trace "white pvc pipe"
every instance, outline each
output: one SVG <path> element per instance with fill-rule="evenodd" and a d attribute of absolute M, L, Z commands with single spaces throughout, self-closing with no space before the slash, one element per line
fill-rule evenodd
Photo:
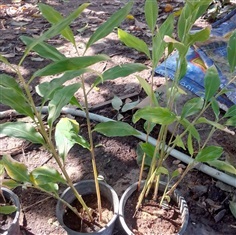
<path fill-rule="evenodd" d="M 202 163 L 199 163 L 194 165 L 194 169 L 195 168 L 208 175 L 236 188 L 236 177 L 231 176 L 216 169 Z M 175 149 L 170 150 L 170 155 L 187 164 L 191 163 L 195 160 L 193 159 L 187 155 Z M 78 110 L 74 108 L 68 108 L 66 107 L 62 109 L 61 113 L 68 114 L 75 116 L 83 117 L 86 118 L 85 112 Z M 115 121 L 113 120 L 96 114 L 90 113 L 89 114 L 89 118 L 95 121 L 100 122 Z M 6 113 L 16 114 L 16 112 L 12 110 L 4 112 L 0 112 L 0 118 L 6 117 Z M 141 140 L 146 141 L 146 134 L 143 133 L 139 131 L 140 135 L 134 135 Z M 152 138 L 153 137 L 148 137 L 148 142 L 153 145 L 156 145 L 156 139 Z M 42 108 L 41 112 L 44 113 L 48 113 L 48 107 L 46 106 Z M 166 148 L 168 149 L 167 145 Z"/>

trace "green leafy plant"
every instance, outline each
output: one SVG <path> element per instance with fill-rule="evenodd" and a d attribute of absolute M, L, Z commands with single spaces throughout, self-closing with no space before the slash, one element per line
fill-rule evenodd
<path fill-rule="evenodd" d="M 17 161 L 8 155 L 3 156 L 1 162 L 10 179 L 3 179 L 3 185 L 13 188 L 19 186 L 26 188 L 32 187 L 40 190 L 63 202 L 69 208 L 79 217 L 83 220 L 83 215 L 73 207 L 62 199 L 59 194 L 59 184 L 65 184 L 70 187 L 74 194 L 81 204 L 89 219 L 93 221 L 90 209 L 85 203 L 82 197 L 76 190 L 66 170 L 65 164 L 68 153 L 73 146 L 77 144 L 90 151 L 97 196 L 99 216 L 102 221 L 101 206 L 101 200 L 100 193 L 92 133 L 88 110 L 88 95 L 92 88 L 109 79 L 114 79 L 118 77 L 124 77 L 135 72 L 146 69 L 146 66 L 139 64 L 126 64 L 119 66 L 112 67 L 101 74 L 89 67 L 93 64 L 109 60 L 108 56 L 103 54 L 90 56 L 85 55 L 90 46 L 106 36 L 125 19 L 131 8 L 133 3 L 129 1 L 125 6 L 116 12 L 92 34 L 86 45 L 85 51 L 81 57 L 78 52 L 75 38 L 69 24 L 78 17 L 89 4 L 85 3 L 80 6 L 68 16 L 63 18 L 60 13 L 51 7 L 44 4 L 38 4 L 42 15 L 53 25 L 37 39 L 25 36 L 19 38 L 27 45 L 24 53 L 17 66 L 10 64 L 7 59 L 0 55 L 0 60 L 8 66 L 16 75 L 16 78 L 5 74 L 0 74 L 0 91 L 1 95 L 0 99 L 1 103 L 9 106 L 20 114 L 32 118 L 32 123 L 18 122 L 7 122 L 0 125 L 0 133 L 4 135 L 24 139 L 36 144 L 42 145 L 51 155 L 55 160 L 60 170 L 59 171 L 46 165 L 37 167 L 30 171 L 25 164 Z M 68 104 L 74 105 L 86 112 L 86 116 L 88 131 L 88 140 L 79 134 L 80 126 L 76 120 L 68 118 L 60 118 L 60 114 L 63 107 Z M 29 79 L 24 78 L 19 68 L 32 50 L 40 56 L 49 60 L 49 64 L 43 68 L 35 71 Z M 51 38 L 60 34 L 75 47 L 78 56 L 69 58 L 62 54 L 56 47 L 49 45 L 46 41 Z M 36 79 L 49 75 L 54 76 L 50 82 L 43 82 L 36 86 L 36 92 L 42 99 L 41 106 L 36 106 L 30 91 L 30 84 Z M 88 92 L 85 88 L 86 74 L 94 74 L 98 76 L 94 83 Z M 83 101 L 84 105 L 80 104 L 74 95 L 78 89 L 82 89 L 83 93 Z M 47 104 L 48 113 L 47 120 L 44 122 L 41 112 L 45 104 Z M 79 78 L 81 82 L 68 85 L 63 84 L 67 81 L 71 80 L 76 77 Z M 57 74 L 63 74 L 59 78 Z"/>
<path fill-rule="evenodd" d="M 184 95 L 179 86 L 179 83 L 187 71 L 187 66 L 186 55 L 190 47 L 197 42 L 204 42 L 210 37 L 210 29 L 208 27 L 196 32 L 190 32 L 195 21 L 205 12 L 211 1 L 186 1 L 185 5 L 178 20 L 177 30 L 178 40 L 172 37 L 174 21 L 174 16 L 170 15 L 160 27 L 156 26 L 158 15 L 158 6 L 157 1 L 146 1 L 145 3 L 145 12 L 146 22 L 152 35 L 152 45 L 147 45 L 145 41 L 121 29 L 118 29 L 118 36 L 125 45 L 145 54 L 152 63 L 151 80 L 151 85 L 142 77 L 136 76 L 150 100 L 149 105 L 136 111 L 133 116 L 133 122 L 135 123 L 142 119 L 146 121 L 144 127 L 147 134 L 147 139 L 146 143 L 141 143 L 139 147 L 139 152 L 141 152 L 141 167 L 139 179 L 139 188 L 142 179 L 144 168 L 149 165 L 148 175 L 145 179 L 145 183 L 136 206 L 136 210 L 139 209 L 145 196 L 149 194 L 151 187 L 154 187 L 153 199 L 157 199 L 159 182 L 162 175 L 167 176 L 167 183 L 160 204 L 170 201 L 170 196 L 189 171 L 198 163 L 206 163 L 223 171 L 236 175 L 236 168 L 231 164 L 220 159 L 223 152 L 223 148 L 219 146 L 208 146 L 207 144 L 216 130 L 224 131 L 229 134 L 235 133 L 227 128 L 231 126 L 236 127 L 236 105 L 233 105 L 222 117 L 217 100 L 219 96 L 227 92 L 227 88 L 220 89 L 220 80 L 217 69 L 213 66 L 208 68 L 204 80 L 205 93 L 203 98 L 198 97 L 187 100 L 179 114 L 176 110 L 176 104 L 179 97 Z M 172 83 L 167 83 L 165 103 L 161 105 L 155 95 L 153 89 L 153 85 L 155 69 L 162 56 L 168 56 L 174 49 L 178 51 L 177 67 L 174 79 Z M 175 147 L 179 147 L 189 152 L 193 160 L 181 175 L 177 170 L 170 172 L 163 164 Z M 235 42 L 236 31 L 229 38 L 228 49 L 228 61 L 230 66 L 231 72 L 235 71 L 236 40 Z M 148 143 L 148 136 L 152 134 L 152 130 L 155 125 L 160 125 L 160 130 L 156 138 L 156 145 L 153 146 Z M 209 125 L 210 129 L 207 139 L 203 141 L 197 127 L 201 124 Z M 94 129 L 108 136 L 113 136 L 110 132 L 109 128 L 106 128 L 107 123 L 100 123 Z M 211 109 L 214 114 L 214 120 L 209 120 L 203 115 Z M 168 128 L 171 124 L 174 126 L 172 135 L 168 139 Z M 123 129 L 126 127 L 120 121 L 115 127 Z M 232 76 L 231 82 L 235 81 L 235 76 Z M 152 51 L 148 50 L 152 47 Z"/>

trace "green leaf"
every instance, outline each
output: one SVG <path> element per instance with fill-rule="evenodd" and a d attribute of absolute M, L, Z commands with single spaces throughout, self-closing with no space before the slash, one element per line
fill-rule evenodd
<path fill-rule="evenodd" d="M 165 35 L 171 36 L 173 32 L 174 28 L 174 15 L 172 14 L 168 16 L 168 17 L 165 21 L 160 27 L 155 36 L 153 39 L 153 50 L 152 48 L 153 67 L 156 67 L 164 52 L 166 47 L 166 43 L 163 39 Z"/>
<path fill-rule="evenodd" d="M 10 205 L 11 206 L 4 205 L 0 205 L 0 214 L 5 214 L 6 215 L 11 214 L 17 210 L 17 207 L 13 205 L 12 206 Z"/>
<path fill-rule="evenodd" d="M 94 129 L 94 131 L 96 131 L 106 136 L 111 137 L 116 137 L 131 136 L 133 135 L 136 136 L 141 134 L 131 126 L 128 124 L 123 122 L 117 121 L 107 121 L 109 122 L 101 123 L 97 124 Z"/>
<path fill-rule="evenodd" d="M 195 158 L 195 161 L 202 162 L 208 162 L 208 163 L 212 161 L 216 160 L 221 156 L 223 152 L 223 148 L 221 147 L 213 146 L 209 146 L 207 147 L 206 147 L 199 152 Z"/>
<path fill-rule="evenodd" d="M 227 132 L 227 128 L 223 125 L 217 122 L 211 121 L 207 119 L 204 117 L 200 117 L 197 121 L 196 123 L 198 124 L 199 123 L 205 123 L 215 127 L 216 128 L 220 130 L 225 131 Z"/>
<path fill-rule="evenodd" d="M 121 41 L 127 46 L 131 48 L 133 48 L 140 52 L 141 52 L 147 55 L 147 56 L 150 60 L 151 58 L 150 52 L 148 46 L 143 40 L 136 37 L 126 32 L 121 29 L 118 29 L 118 36 Z"/>
<path fill-rule="evenodd" d="M 55 131 L 55 139 L 58 152 L 61 158 L 62 158 L 64 162 L 66 158 L 68 153 L 73 146 L 77 143 L 81 145 L 85 148 L 89 149 L 90 146 L 89 145 L 86 140 L 82 140 L 80 136 L 78 136 L 79 130 L 79 124 L 74 120 L 67 118 L 61 118 L 59 122 L 57 123 Z"/>
<path fill-rule="evenodd" d="M 130 11 L 134 2 L 131 1 L 124 6 L 124 7 L 117 11 L 104 23 L 98 28 L 97 29 L 90 38 L 86 46 L 86 50 L 94 43 L 99 40 L 105 37 L 110 33 L 111 33 L 114 28 L 120 25 L 121 22 L 123 21 Z"/>
<path fill-rule="evenodd" d="M 174 141 L 175 144 L 179 147 L 183 148 L 185 150 L 186 149 L 182 139 L 179 135 L 177 135 Z"/>
<path fill-rule="evenodd" d="M 169 173 L 168 169 L 162 166 L 160 167 L 156 170 L 156 175 L 164 174 L 165 175 L 169 175 Z"/>
<path fill-rule="evenodd" d="M 4 179 L 2 183 L 2 186 L 10 189 L 13 189 L 19 186 L 22 186 L 22 184 L 14 180 L 10 179 Z"/>
<path fill-rule="evenodd" d="M 2 159 L 2 164 L 3 162 L 6 171 L 9 177 L 10 177 L 14 180 L 21 182 L 26 183 L 30 182 L 29 174 L 28 171 L 27 166 L 22 163 L 19 162 L 15 160 L 8 155 L 4 155 Z"/>
<path fill-rule="evenodd" d="M 145 142 L 146 143 L 140 143 L 139 145 L 143 151 L 145 153 L 150 157 L 152 158 L 154 155 L 155 150 L 155 146 L 149 143 Z M 156 155 L 156 158 L 160 157 L 159 156 L 158 152 Z"/>
<path fill-rule="evenodd" d="M 235 57 L 236 53 L 236 29 L 232 34 L 229 40 L 227 48 L 227 54 L 228 62 L 230 66 L 230 71 L 233 72 L 234 72 L 236 65 L 236 55 Z"/>
<path fill-rule="evenodd" d="M 9 106 L 21 114 L 32 117 L 33 119 L 34 115 L 30 106 L 27 102 L 27 99 L 19 85 L 15 80 L 14 78 L 5 74 L 1 74 L 0 77 L 0 101 L 1 103 Z"/>
<path fill-rule="evenodd" d="M 233 126 L 236 127 L 236 116 L 230 118 L 226 121 L 225 125 L 229 126 Z"/>
<path fill-rule="evenodd" d="M 121 112 L 125 112 L 133 109 L 140 101 L 138 99 L 137 101 L 126 103 L 124 105 L 121 110 Z"/>
<path fill-rule="evenodd" d="M 145 18 L 148 26 L 152 33 L 154 33 L 156 26 L 158 14 L 158 6 L 157 1 L 154 1 L 146 0 L 145 3 L 144 9 L 145 13 Z"/>
<path fill-rule="evenodd" d="M 172 113 L 169 109 L 161 107 L 146 107 L 141 109 L 136 111 L 136 112 L 133 116 L 133 122 L 135 123 L 141 118 L 150 122 L 162 125 L 168 125 L 176 121 L 176 117 L 174 113 Z"/>
<path fill-rule="evenodd" d="M 184 128 L 189 130 L 188 131 L 199 143 L 200 141 L 200 136 L 197 130 L 193 125 L 193 124 L 188 121 L 188 120 L 184 118 L 185 119 L 182 119 L 179 121 L 181 125 L 183 125 Z"/>
<path fill-rule="evenodd" d="M 190 132 L 187 139 L 187 148 L 190 155 L 191 156 L 193 156 L 194 151 L 193 146 L 192 136 Z"/>
<path fill-rule="evenodd" d="M 150 98 L 152 102 L 153 105 L 155 106 L 159 106 L 156 96 L 150 84 L 143 78 L 137 75 L 136 77 L 138 80 L 140 84 L 146 93 Z"/>
<path fill-rule="evenodd" d="M 231 164 L 224 161 L 218 160 L 212 160 L 214 161 L 209 161 L 208 164 L 218 169 L 219 170 L 229 173 L 236 175 L 236 168 L 232 165 Z"/>
<path fill-rule="evenodd" d="M 38 185 L 38 187 L 42 190 L 47 192 L 51 192 L 58 196 L 58 193 L 59 187 L 57 183 L 52 183 L 48 182 L 50 183 Z"/>
<path fill-rule="evenodd" d="M 40 133 L 37 132 L 35 128 L 31 123 L 15 122 L 5 122 L 7 123 L 0 124 L 0 133 L 12 137 L 21 138 L 37 144 L 42 144 L 42 146 L 45 142 L 43 138 Z"/>
<path fill-rule="evenodd" d="M 97 78 L 94 83 L 94 86 L 97 86 L 98 84 L 107 80 L 112 80 L 121 77 L 125 77 L 133 73 L 142 71 L 143 70 L 148 68 L 144 65 L 139 63 L 126 63 L 128 64 L 124 64 L 113 67 L 107 70 L 103 73 L 101 77 Z"/>
<path fill-rule="evenodd" d="M 137 163 L 138 165 L 142 164 L 143 158 L 144 157 L 145 157 L 144 162 L 145 166 L 150 166 L 152 161 L 152 157 L 146 154 L 147 155 L 143 155 L 145 154 L 143 150 L 140 145 L 139 143 L 136 150 L 137 159 L 136 157 Z M 152 144 L 151 146 L 153 146 Z"/>
<path fill-rule="evenodd" d="M 216 99 L 213 97 L 212 100 L 211 106 L 217 120 L 218 120 L 220 114 L 220 110 L 219 105 Z"/>
<path fill-rule="evenodd" d="M 224 118 L 228 117 L 232 117 L 236 116 L 236 105 L 234 105 L 230 107 L 227 111 L 224 116 Z"/>
<path fill-rule="evenodd" d="M 236 220 L 236 202 L 234 201 L 229 201 L 229 207 L 231 212 L 235 218 Z"/>
<path fill-rule="evenodd" d="M 73 84 L 64 87 L 58 90 L 56 90 L 52 99 L 49 103 L 48 106 L 48 113 L 49 111 L 48 119 L 48 123 L 51 128 L 53 124 L 53 123 L 60 115 L 61 110 L 64 106 L 68 104 L 74 95 L 75 92 L 80 88 L 80 84 Z"/>
<path fill-rule="evenodd" d="M 61 53 L 54 47 L 44 42 L 41 43 L 36 45 L 33 49 L 33 51 L 37 52 L 41 57 L 55 61 L 58 61 L 62 59 L 65 59 L 65 56 Z M 24 36 L 20 36 L 20 38 L 23 42 L 24 44 L 29 45 L 35 41 L 36 39 L 30 37 Z"/>
<path fill-rule="evenodd" d="M 66 181 L 57 170 L 52 168 L 53 167 L 46 166 L 42 166 L 34 169 L 30 174 L 31 183 L 32 181 L 33 183 L 33 184 L 38 186 L 43 185 L 50 183 L 61 183 L 66 184 Z"/>
<path fill-rule="evenodd" d="M 210 66 L 207 71 L 204 79 L 205 95 L 205 100 L 208 101 L 214 96 L 220 87 L 220 79 L 217 70 L 214 66 Z"/>
<path fill-rule="evenodd" d="M 189 47 L 190 46 L 197 42 L 203 42 L 207 40 L 208 40 L 209 36 L 210 36 L 211 28 L 212 27 L 207 27 L 201 30 L 196 32 L 197 33 L 191 34 L 190 32 L 188 39 L 187 44 L 188 42 Z"/>
<path fill-rule="evenodd" d="M 86 56 L 70 58 L 66 58 L 56 62 L 52 63 L 48 65 L 42 69 L 39 70 L 34 73 L 33 77 L 42 76 L 53 75 L 62 73 L 68 71 L 73 71 L 82 69 L 99 62 L 109 60 L 109 57 L 105 55 L 96 55 L 94 56 Z"/>
<path fill-rule="evenodd" d="M 113 108 L 118 111 L 120 110 L 123 103 L 121 99 L 115 95 L 111 102 Z"/>
<path fill-rule="evenodd" d="M 39 9 L 45 19 L 47 19 L 51 24 L 55 24 L 61 21 L 63 18 L 59 12 L 57 11 L 52 7 L 51 6 L 40 3 L 38 4 L 39 8 Z M 73 32 L 69 26 L 65 27 L 61 32 L 61 33 L 64 37 L 65 38 L 69 41 L 75 45 L 75 41 L 74 37 Z"/>
<path fill-rule="evenodd" d="M 176 170 L 172 172 L 171 177 L 172 179 L 180 175 L 180 173 L 178 169 L 176 169 Z"/>
<path fill-rule="evenodd" d="M 26 55 L 38 44 L 44 41 L 57 35 L 58 34 L 69 25 L 72 21 L 76 19 L 89 4 L 87 3 L 85 3 L 80 6 L 73 12 L 68 16 L 59 22 L 55 24 L 42 35 L 34 41 L 29 45 L 28 45 L 23 57 L 22 56 L 21 62 L 22 62 Z"/>
<path fill-rule="evenodd" d="M 73 71 L 68 71 L 64 73 L 61 77 L 57 78 L 54 79 L 49 82 L 45 82 L 40 84 L 37 86 L 36 87 L 36 91 L 38 94 L 39 95 L 44 98 L 45 101 L 49 100 L 47 99 L 52 99 L 54 93 L 57 89 L 61 89 L 63 84 L 67 81 L 68 81 L 83 74 L 87 72 L 90 72 L 90 69 L 86 68 L 84 68 L 79 70 Z M 79 84 L 78 82 L 77 84 Z"/>
<path fill-rule="evenodd" d="M 187 101 L 184 105 L 183 110 L 182 108 L 181 118 L 185 118 L 189 116 L 193 115 L 199 112 L 200 112 L 203 107 L 204 102 L 201 97 L 197 97 Z"/>

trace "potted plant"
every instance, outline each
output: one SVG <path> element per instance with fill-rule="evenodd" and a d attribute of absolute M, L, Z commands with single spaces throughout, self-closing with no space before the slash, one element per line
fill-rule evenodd
<path fill-rule="evenodd" d="M 89 47 L 100 39 L 107 35 L 124 20 L 133 5 L 131 1 L 122 8 L 116 12 L 103 24 L 96 30 L 87 42 L 83 56 L 79 55 L 73 33 L 68 25 L 81 14 L 84 9 L 90 5 L 88 3 L 84 3 L 68 16 L 64 18 L 55 10 L 51 7 L 43 4 L 38 4 L 42 15 L 53 25 L 37 39 L 25 36 L 21 36 L 21 40 L 26 44 L 26 48 L 22 57 L 17 66 L 10 64 L 7 59 L 0 55 L 0 60 L 8 66 L 16 76 L 15 78 L 6 74 L 0 74 L 0 83 L 1 103 L 9 106 L 20 114 L 29 117 L 32 121 L 31 123 L 21 122 L 8 122 L 0 124 L 0 133 L 7 136 L 21 138 L 29 141 L 33 143 L 42 145 L 51 155 L 55 160 L 59 170 L 50 167 L 46 165 L 37 167 L 30 171 L 24 163 L 16 161 L 11 156 L 6 155 L 0 160 L 9 178 L 3 179 L 3 185 L 12 188 L 20 186 L 27 188 L 33 187 L 50 195 L 58 200 L 57 211 L 58 220 L 69 234 L 82 234 L 86 233 L 101 234 L 111 234 L 116 219 L 118 215 L 118 209 L 119 201 L 117 195 L 111 187 L 103 182 L 98 182 L 98 177 L 91 125 L 88 110 L 88 102 L 87 98 L 90 91 L 100 83 L 106 80 L 128 75 L 147 68 L 141 64 L 125 64 L 108 69 L 102 74 L 90 68 L 90 66 L 96 63 L 109 60 L 109 57 L 105 55 L 86 56 L 85 54 Z M 70 150 L 75 144 L 79 144 L 91 153 L 91 157 L 94 177 L 93 181 L 85 181 L 74 184 L 70 178 L 66 169 L 66 158 Z M 60 114 L 63 107 L 68 104 L 73 105 L 85 112 L 88 131 L 88 141 L 82 136 L 78 134 L 80 128 L 79 124 L 76 120 L 69 118 L 60 118 Z M 20 68 L 25 59 L 32 50 L 42 57 L 50 61 L 48 65 L 34 72 L 30 78 L 25 78 L 21 73 Z M 68 58 L 55 48 L 44 41 L 60 34 L 74 46 L 78 54 L 78 57 Z M 49 82 L 45 82 L 40 84 L 35 87 L 37 94 L 41 96 L 42 100 L 41 105 L 37 107 L 30 91 L 30 86 L 35 79 L 49 75 L 55 77 Z M 70 212 L 71 210 L 78 218 L 79 224 L 86 225 L 84 231 L 81 225 L 79 232 L 74 230 L 65 225 L 63 215 Z M 101 196 L 105 197 L 111 204 L 111 210 L 110 217 L 106 218 L 102 213 L 102 205 Z M 86 76 L 88 73 L 97 75 L 97 78 L 89 91 L 85 89 Z M 86 203 L 84 197 L 90 194 L 97 198 L 97 208 L 92 208 Z M 75 98 L 74 93 L 81 88 L 84 96 L 83 105 Z M 60 197 L 59 193 L 59 184 L 64 184 L 69 187 Z M 64 85 L 65 82 L 71 80 L 76 77 L 81 81 L 70 85 Z M 48 113 L 46 123 L 43 119 L 42 112 L 47 104 L 46 109 Z M 81 209 L 78 209 L 71 204 L 75 201 L 80 203 Z M 55 75 L 64 73 L 60 78 Z"/>
<path fill-rule="evenodd" d="M 1 182 L 3 178 L 4 170 L 3 166 L 4 165 L 0 164 L 0 208 L 1 226 L 0 230 L 1 234 L 12 235 L 20 235 L 20 227 L 19 223 L 20 211 L 20 204 L 18 196 L 9 189 L 2 186 Z"/>
<path fill-rule="evenodd" d="M 184 95 L 184 91 L 179 86 L 181 79 L 185 74 L 187 70 L 187 65 L 186 56 L 189 48 L 197 42 L 203 42 L 209 38 L 210 34 L 210 28 L 206 28 L 195 32 L 191 32 L 192 27 L 196 20 L 205 12 L 211 1 L 186 1 L 179 18 L 177 28 L 178 40 L 172 38 L 173 27 L 174 23 L 174 16 L 170 15 L 158 29 L 156 25 L 158 14 L 158 8 L 157 1 L 146 1 L 145 2 L 145 16 L 147 24 L 152 35 L 152 54 L 149 49 L 150 47 L 142 40 L 118 28 L 118 35 L 121 41 L 127 46 L 135 49 L 145 54 L 152 61 L 151 84 L 147 83 L 144 79 L 138 76 L 137 77 L 142 87 L 147 94 L 150 100 L 150 104 L 136 111 L 133 115 L 133 122 L 136 123 L 141 119 L 145 120 L 144 128 L 147 133 L 146 142 L 140 143 L 139 148 L 141 150 L 142 158 L 140 173 L 138 182 L 127 189 L 121 198 L 119 216 L 122 225 L 127 234 L 182 234 L 186 228 L 188 220 L 188 211 L 186 203 L 181 196 L 177 193 L 176 188 L 186 175 L 196 164 L 204 162 L 225 171 L 235 174 L 236 170 L 231 164 L 219 159 L 223 152 L 223 148 L 219 146 L 206 145 L 214 133 L 217 129 L 222 130 L 229 134 L 234 134 L 234 132 L 228 129 L 228 126 L 236 126 L 235 116 L 236 112 L 236 105 L 232 106 L 222 117 L 220 114 L 220 109 L 217 101 L 220 96 L 227 92 L 227 88 L 220 89 L 220 81 L 217 69 L 213 66 L 208 68 L 204 81 L 205 87 L 205 93 L 203 97 L 196 97 L 185 102 L 180 114 L 176 110 L 176 103 L 180 96 Z M 161 105 L 153 90 L 155 68 L 163 55 L 168 56 L 175 48 L 178 52 L 178 57 L 175 77 L 172 83 L 167 83 L 165 102 Z M 188 151 L 193 160 L 190 163 L 181 174 L 177 169 L 171 173 L 165 166 L 165 161 L 168 157 L 173 149 L 178 146 Z M 177 226 L 177 216 L 170 216 L 164 219 L 164 215 L 171 209 L 174 200 L 179 207 L 180 217 L 180 224 L 170 231 L 162 230 L 161 225 L 167 220 Z M 234 59 L 235 55 L 235 40 L 236 32 L 234 32 L 229 41 L 228 50 L 228 59 L 231 72 L 235 70 L 236 63 Z M 114 136 L 110 131 L 111 126 L 115 124 L 111 122 L 109 123 L 101 123 L 96 126 L 95 130 L 108 136 Z M 207 139 L 203 141 L 197 128 L 198 124 L 207 124 L 210 128 Z M 155 125 L 160 125 L 160 130 L 156 137 L 156 142 L 155 146 L 151 145 L 148 140 Z M 214 114 L 214 120 L 208 120 L 203 114 L 210 109 Z M 126 123 L 116 122 L 117 136 L 119 136 L 118 128 L 125 130 Z M 128 216 L 125 214 L 127 210 L 131 211 L 130 219 L 133 222 L 127 225 L 126 220 Z M 169 137 L 168 133 L 168 126 L 174 125 L 174 131 Z M 148 172 L 143 182 L 143 172 L 148 165 Z M 137 229 L 143 225 L 142 231 Z M 154 209 L 149 205 L 154 204 Z M 166 183 L 161 182 L 164 178 Z M 129 135 L 128 130 L 125 135 Z"/>

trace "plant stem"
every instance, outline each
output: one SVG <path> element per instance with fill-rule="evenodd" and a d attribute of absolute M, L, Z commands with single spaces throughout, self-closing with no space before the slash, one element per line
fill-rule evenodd
<path fill-rule="evenodd" d="M 98 176 L 96 162 L 94 147 L 94 145 L 92 135 L 91 125 L 89 116 L 88 105 L 88 101 L 86 93 L 84 77 L 82 75 L 81 77 L 81 82 L 84 98 L 85 105 L 85 109 L 87 124 L 87 128 L 89 137 L 90 147 L 90 151 L 92 160 L 92 164 L 94 177 L 96 191 L 98 208 L 99 216 L 100 221 L 102 221 L 102 210 L 101 201 L 100 188 L 98 180 Z"/>

